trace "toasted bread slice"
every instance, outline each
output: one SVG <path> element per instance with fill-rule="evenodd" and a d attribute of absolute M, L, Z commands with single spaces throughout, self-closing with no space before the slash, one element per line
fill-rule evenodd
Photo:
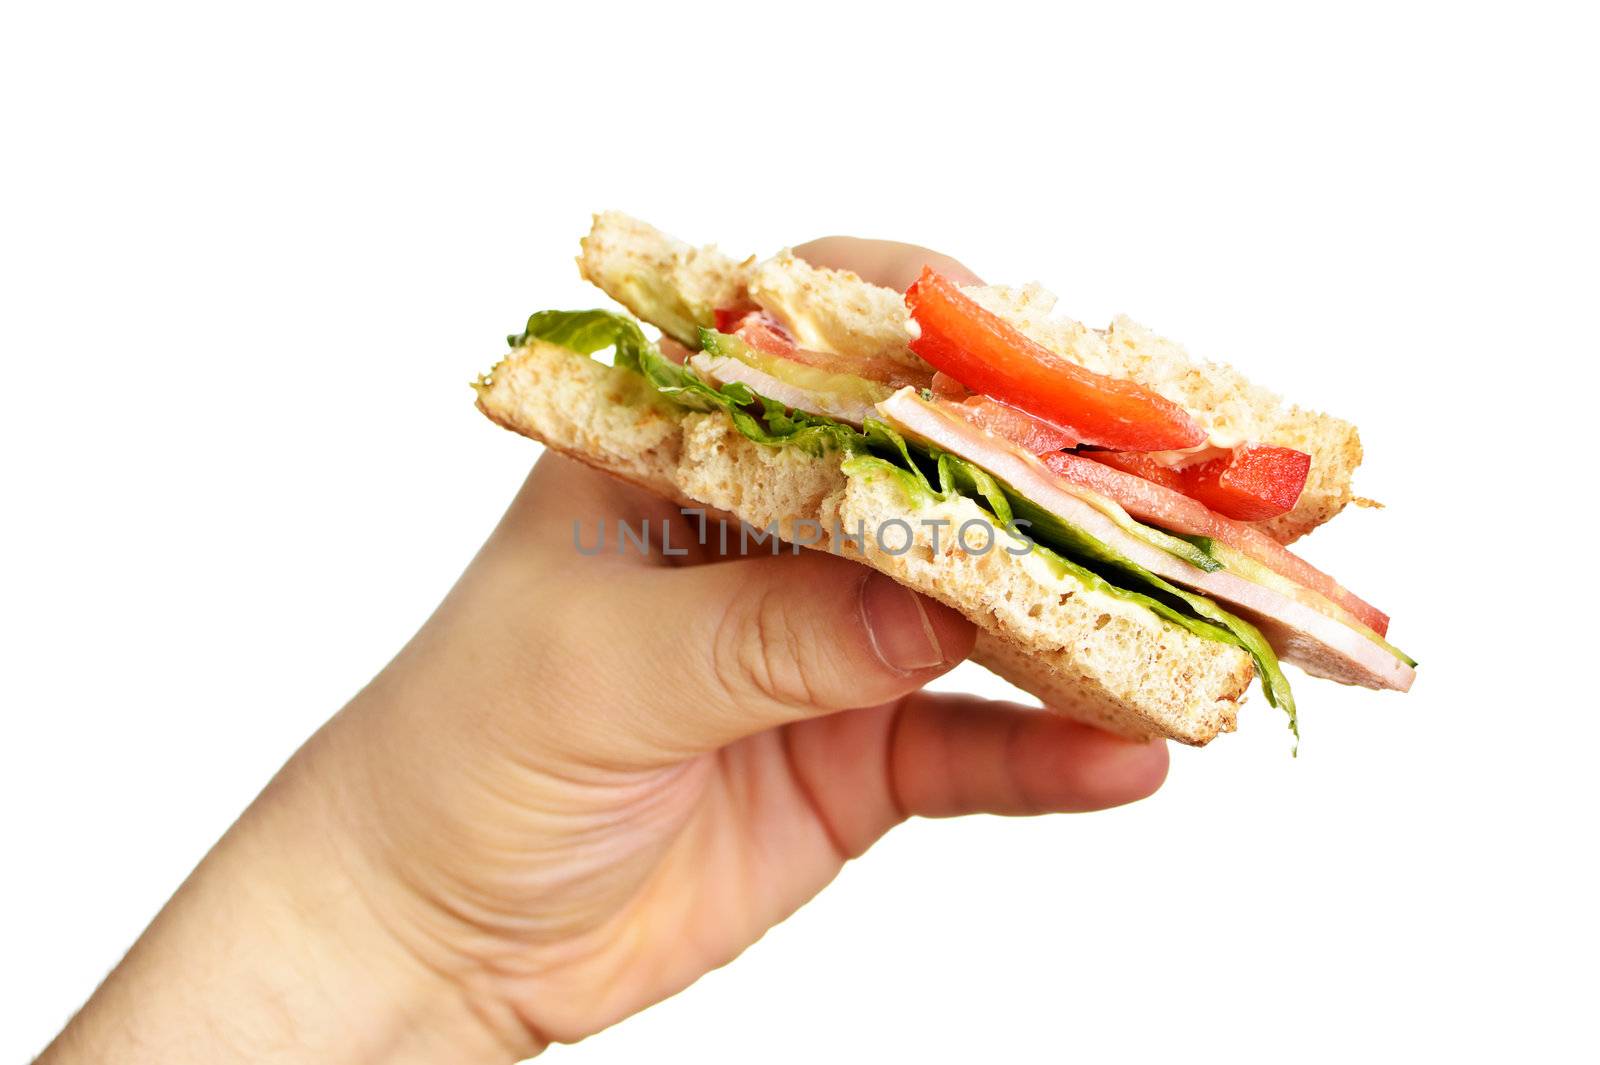
<path fill-rule="evenodd" d="M 580 274 L 642 319 L 654 325 L 679 342 L 698 349 L 698 329 L 713 327 L 715 309 L 748 303 L 748 285 L 756 262 L 753 257 L 738 263 L 711 246 L 696 249 L 640 221 L 615 211 L 595 215 L 590 233 L 582 241 L 578 262 Z"/>
<path fill-rule="evenodd" d="M 680 503 L 725 512 L 761 530 L 775 522 L 787 540 L 820 538 L 812 546 L 852 557 L 961 612 L 981 629 L 975 659 L 1067 715 L 1132 737 L 1163 736 L 1198 746 L 1235 727 L 1237 710 L 1254 673 L 1249 657 L 1235 646 L 1201 638 L 1149 611 L 1057 575 L 1037 558 L 996 550 L 968 552 L 948 531 L 935 548 L 929 527 L 920 523 L 930 512 L 909 499 L 893 478 L 846 475 L 836 452 L 814 457 L 796 449 L 757 445 L 738 432 L 724 413 L 691 413 L 659 399 L 640 376 L 537 341 L 514 351 L 478 384 L 478 405 L 494 422 Z M 847 534 L 900 519 L 917 536 L 907 552 L 886 552 L 870 532 L 857 543 Z M 950 529 L 982 513 L 970 499 L 932 505 L 949 509 Z M 816 523 L 798 537 L 798 522 Z"/>
<path fill-rule="evenodd" d="M 864 281 L 851 272 L 814 267 L 785 250 L 767 261 L 735 261 L 712 248 L 696 249 L 626 215 L 612 212 L 596 216 L 579 261 L 582 274 L 640 317 L 688 345 L 697 346 L 693 325 L 710 327 L 714 308 L 753 302 L 785 321 L 803 346 L 840 353 L 884 356 L 912 366 L 921 362 L 909 349 L 909 318 L 899 293 Z M 1224 364 L 1194 361 L 1181 347 L 1123 316 L 1101 331 L 1053 314 L 1056 298 L 1038 285 L 1021 287 L 971 286 L 966 293 L 1052 352 L 1102 374 L 1134 380 L 1190 410 L 1209 432 L 1298 449 L 1312 455 L 1310 473 L 1299 501 L 1291 512 L 1259 524 L 1273 538 L 1288 544 L 1338 514 L 1351 500 L 1351 478 L 1363 455 L 1356 427 L 1337 418 L 1289 405 Z"/>
<path fill-rule="evenodd" d="M 868 283 L 852 272 L 812 266 L 786 249 L 754 267 L 749 287 L 751 300 L 786 323 L 802 347 L 846 355 L 892 360 L 919 369 L 927 365 L 908 348 L 909 317 L 901 292 Z"/>

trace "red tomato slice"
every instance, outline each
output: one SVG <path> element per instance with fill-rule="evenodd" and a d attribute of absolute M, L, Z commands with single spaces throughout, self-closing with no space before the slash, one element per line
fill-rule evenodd
<path fill-rule="evenodd" d="M 1082 441 L 1074 431 L 1058 426 L 986 396 L 973 395 L 961 400 L 943 402 L 941 406 L 978 427 L 1008 440 L 1031 453 L 1042 454 L 1078 446 Z"/>
<path fill-rule="evenodd" d="M 787 332 L 769 317 L 758 313 L 754 313 L 745 317 L 734 332 L 750 346 L 765 353 L 781 357 L 794 358 L 799 350 Z"/>
<path fill-rule="evenodd" d="M 1220 514 L 1242 521 L 1261 521 L 1286 513 L 1294 508 L 1304 487 L 1311 460 L 1308 454 L 1291 449 L 1260 444 L 1247 443 L 1233 449 L 1230 456 L 1184 468 L 1180 473 L 1186 493 Z"/>
<path fill-rule="evenodd" d="M 1241 521 L 1261 521 L 1292 511 L 1302 492 L 1309 471 L 1310 456 L 1297 450 L 1248 442 L 1229 451 L 1226 455 L 1181 467 L 1167 466 L 1139 453 L 1091 452 L 1086 456 L 1194 498 L 1221 515 Z"/>
<path fill-rule="evenodd" d="M 1180 492 L 1184 490 L 1182 480 L 1177 469 L 1160 463 L 1145 454 L 1130 452 L 1091 451 L 1081 453 L 1086 457 L 1155 483 L 1165 488 Z"/>
<path fill-rule="evenodd" d="M 1380 635 L 1386 635 L 1389 616 L 1343 588 L 1337 582 L 1251 525 L 1216 514 L 1194 498 L 1145 478 L 1069 451 L 1039 456 L 1044 465 L 1063 479 L 1111 498 L 1136 518 L 1182 534 L 1214 538 L 1287 578 L 1317 592 L 1339 605 Z"/>
<path fill-rule="evenodd" d="M 1131 381 L 1112 378 L 1084 369 L 1050 352 L 960 292 L 953 281 L 925 266 L 921 275 L 904 296 L 920 334 L 909 345 L 917 355 L 971 389 L 1056 424 L 1074 426 L 1088 443 L 1117 450 L 1136 451 L 1181 450 L 1204 442 L 1206 434 L 1181 407 Z"/>
<path fill-rule="evenodd" d="M 951 376 L 942 372 L 935 372 L 929 387 L 942 400 L 942 408 L 958 415 L 975 426 L 1002 437 L 1035 454 L 1076 447 L 1082 442 L 1081 435 L 1072 430 L 1047 422 L 1019 409 L 982 395 L 973 394 Z"/>
<path fill-rule="evenodd" d="M 754 307 L 749 305 L 719 308 L 715 309 L 713 313 L 715 331 L 730 335 L 734 333 L 746 317 L 760 312 Z"/>

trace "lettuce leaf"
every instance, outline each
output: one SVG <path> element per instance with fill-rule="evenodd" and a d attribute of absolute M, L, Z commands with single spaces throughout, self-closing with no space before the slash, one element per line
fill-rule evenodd
<path fill-rule="evenodd" d="M 523 333 L 506 337 L 508 344 L 514 348 L 526 346 L 530 341 L 541 340 L 587 356 L 607 348 L 616 348 L 615 365 L 623 365 L 626 358 L 631 368 L 637 369 L 640 350 L 652 346 L 636 322 L 625 316 L 598 309 L 583 311 L 546 310 L 530 315 Z"/>

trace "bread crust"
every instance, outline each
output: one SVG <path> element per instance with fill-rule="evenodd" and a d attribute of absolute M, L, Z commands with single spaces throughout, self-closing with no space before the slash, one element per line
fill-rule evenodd
<path fill-rule="evenodd" d="M 478 384 L 478 407 L 495 422 L 580 461 L 684 505 L 712 508 L 763 530 L 774 525 L 786 540 L 850 556 L 957 610 L 980 627 L 974 659 L 1065 715 L 1132 737 L 1160 736 L 1199 746 L 1233 727 L 1254 671 L 1248 656 L 1236 646 L 1203 639 L 1139 607 L 1058 576 L 1038 559 L 998 549 L 967 551 L 951 529 L 983 514 L 969 499 L 942 504 L 943 537 L 890 477 L 846 476 L 836 453 L 814 458 L 795 448 L 770 448 L 743 437 L 724 414 L 687 412 L 660 399 L 637 374 L 609 367 L 550 344 L 537 342 L 514 351 Z M 886 534 L 882 542 L 870 532 L 898 519 L 913 534 L 910 542 Z M 848 534 L 869 529 L 858 543 Z"/>

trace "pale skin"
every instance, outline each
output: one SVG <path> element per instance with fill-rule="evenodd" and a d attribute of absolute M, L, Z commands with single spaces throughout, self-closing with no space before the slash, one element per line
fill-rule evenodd
<path fill-rule="evenodd" d="M 693 545 L 697 526 L 670 504 L 555 455 L 544 456 L 448 597 L 396 659 L 304 745 L 210 853 L 40 1061 L 51 1063 L 511 1062 L 596 1032 L 672 994 L 734 957 L 828 884 L 842 866 L 907 817 L 1088 811 L 1130 802 L 1155 791 L 1167 773 L 1166 747 L 1120 739 L 1034 708 L 920 690 L 970 652 L 975 630 L 960 615 L 846 559 L 815 552 L 729 559 Z M 902 289 L 925 261 L 973 277 L 954 261 L 910 245 L 829 237 L 796 249 L 805 258 Z M 576 554 L 571 527 L 621 519 L 676 522 L 672 543 L 691 545 L 687 557 Z"/>

